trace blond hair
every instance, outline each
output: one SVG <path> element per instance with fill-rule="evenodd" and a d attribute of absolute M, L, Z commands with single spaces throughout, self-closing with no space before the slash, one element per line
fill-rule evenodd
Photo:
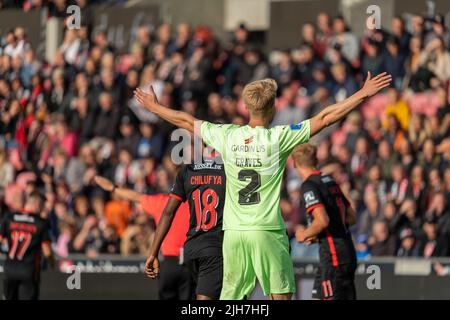
<path fill-rule="evenodd" d="M 306 167 L 313 167 L 317 166 L 318 160 L 316 155 L 317 151 L 317 147 L 311 144 L 307 143 L 298 146 L 293 149 L 292 155 L 296 164 L 299 166 Z"/>
<path fill-rule="evenodd" d="M 272 79 L 264 79 L 251 82 L 244 87 L 242 95 L 244 102 L 248 109 L 251 114 L 258 115 L 265 115 L 273 108 L 275 101 L 277 89 L 278 87 L 276 81 Z"/>

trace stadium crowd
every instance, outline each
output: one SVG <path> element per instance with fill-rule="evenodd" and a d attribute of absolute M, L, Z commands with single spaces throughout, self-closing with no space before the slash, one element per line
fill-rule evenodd
<path fill-rule="evenodd" d="M 172 161 L 170 134 L 173 128 L 150 113 L 143 111 L 133 97 L 134 88 L 152 84 L 162 104 L 186 111 L 211 122 L 244 124 L 247 116 L 240 94 L 244 85 L 253 80 L 272 76 L 280 85 L 273 125 L 297 123 L 331 104 L 344 99 L 356 91 L 369 71 L 374 75 L 386 71 L 394 77 L 394 86 L 371 100 L 341 123 L 334 126 L 315 139 L 321 170 L 332 173 L 357 211 L 359 223 L 352 229 L 359 257 L 374 256 L 450 256 L 450 147 L 448 143 L 450 124 L 449 86 L 450 72 L 450 35 L 441 16 L 430 17 L 412 16 L 406 24 L 401 17 L 393 17 L 389 30 L 367 30 L 360 39 L 348 28 L 343 18 L 321 13 L 299 31 L 299 40 L 290 50 L 276 50 L 266 53 L 252 39 L 252 35 L 243 24 L 235 30 L 228 41 L 219 42 L 207 26 L 172 25 L 144 26 L 138 27 L 134 44 L 124 54 L 108 43 L 106 31 L 90 32 L 89 6 L 78 0 L 82 4 L 83 24 L 79 30 L 65 29 L 63 42 L 51 61 L 39 59 L 27 41 L 26 31 L 19 26 L 1 35 L 0 56 L 0 216 L 8 210 L 20 210 L 25 196 L 37 189 L 46 195 L 45 215 L 51 220 L 55 252 L 63 257 L 71 253 L 84 253 L 92 257 L 102 253 L 146 254 L 154 232 L 154 222 L 140 207 L 105 193 L 92 181 L 95 175 L 109 177 L 115 184 L 152 194 L 169 192 L 178 168 Z M 286 170 L 281 207 L 293 245 L 293 256 L 308 256 L 310 247 L 295 244 L 295 232 L 305 220 L 305 214 L 300 211 L 299 187 L 301 183 L 290 160 Z M 22 1 L 21 6 L 35 1 Z"/>

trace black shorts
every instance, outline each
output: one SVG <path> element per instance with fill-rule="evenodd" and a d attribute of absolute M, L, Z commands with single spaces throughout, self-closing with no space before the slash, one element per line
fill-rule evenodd
<path fill-rule="evenodd" d="M 186 266 L 181 264 L 180 263 L 179 257 L 169 256 L 165 256 L 160 261 L 160 272 L 158 280 L 159 298 L 161 300 L 195 300 L 194 291 L 194 284 L 190 272 Z"/>
<path fill-rule="evenodd" d="M 7 300 L 37 300 L 39 296 L 39 282 L 34 280 L 30 278 L 26 279 L 19 279 L 15 278 L 5 277 L 4 280 L 4 298 Z"/>
<path fill-rule="evenodd" d="M 356 268 L 356 264 L 347 264 L 336 267 L 324 267 L 320 266 L 315 278 L 312 296 L 313 299 L 328 300 L 356 300 L 356 291 L 354 281 Z"/>
<path fill-rule="evenodd" d="M 196 294 L 206 296 L 213 299 L 219 299 L 221 292 L 222 288 L 223 272 L 223 256 L 209 256 L 207 257 L 201 257 L 187 260 L 186 263 L 187 266 L 191 272 L 193 278 L 196 285 Z"/>

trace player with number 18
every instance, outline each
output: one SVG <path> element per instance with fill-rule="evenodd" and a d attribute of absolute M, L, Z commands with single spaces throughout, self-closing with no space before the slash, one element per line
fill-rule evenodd
<path fill-rule="evenodd" d="M 222 224 L 225 195 L 225 171 L 218 154 L 209 154 L 203 162 L 189 164 L 182 167 L 177 175 L 175 183 L 169 195 L 169 199 L 157 228 L 154 240 L 151 247 L 146 270 L 147 275 L 151 278 L 155 278 L 159 273 L 158 251 L 170 228 L 176 211 L 183 201 L 189 202 L 190 218 L 189 229 L 184 247 L 184 263 L 191 272 L 196 288 L 196 295 L 198 300 L 208 300 L 219 299 L 222 290 L 223 266 L 222 246 L 223 238 Z"/>

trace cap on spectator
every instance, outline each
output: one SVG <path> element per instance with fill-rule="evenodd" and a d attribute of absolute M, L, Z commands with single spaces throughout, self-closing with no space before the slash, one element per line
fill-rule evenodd
<path fill-rule="evenodd" d="M 246 30 L 247 32 L 248 29 L 245 24 L 246 23 L 241 23 L 238 28 L 239 29 Z"/>
<path fill-rule="evenodd" d="M 315 64 L 314 62 L 313 69 L 314 69 L 322 71 L 326 71 L 327 68 L 326 67 L 325 63 L 321 62 L 316 62 Z"/>
<path fill-rule="evenodd" d="M 121 126 L 122 125 L 125 124 L 131 124 L 131 118 L 127 115 L 126 115 L 122 117 L 120 121 Z"/>
<path fill-rule="evenodd" d="M 400 240 L 403 240 L 409 238 L 414 238 L 414 234 L 412 230 L 413 229 L 407 228 L 406 228 L 402 230 L 400 234 Z"/>
<path fill-rule="evenodd" d="M 439 14 L 436 14 L 434 17 L 434 18 L 432 22 L 438 24 L 444 25 L 445 20 L 443 16 Z"/>
<path fill-rule="evenodd" d="M 356 242 L 359 244 L 367 244 L 368 240 L 368 236 L 365 234 L 361 234 L 357 236 Z"/>

